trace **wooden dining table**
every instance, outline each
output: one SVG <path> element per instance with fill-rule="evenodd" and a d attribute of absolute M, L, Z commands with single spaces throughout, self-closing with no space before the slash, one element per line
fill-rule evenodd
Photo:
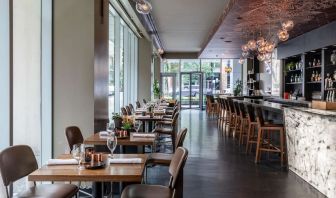
<path fill-rule="evenodd" d="M 141 183 L 143 176 L 145 165 L 147 158 L 147 154 L 114 154 L 114 158 L 141 158 L 142 163 L 126 164 L 107 164 L 105 168 L 93 170 L 89 169 L 79 170 L 77 165 L 45 165 L 31 173 L 28 177 L 28 181 L 76 181 L 109 182 L 130 182 Z M 73 157 L 69 154 L 64 154 L 60 156 L 59 155 L 58 159 L 70 159 Z M 103 158 L 107 159 L 107 154 L 104 154 Z"/>
<path fill-rule="evenodd" d="M 145 132 L 149 132 L 149 122 L 154 122 L 152 123 L 159 121 L 160 121 L 164 118 L 163 117 L 162 115 L 155 115 L 151 117 L 152 116 L 147 115 L 143 116 L 144 115 L 135 115 L 135 120 L 142 121 L 143 124 L 144 122 L 143 126 L 145 126 L 144 128 Z"/>
<path fill-rule="evenodd" d="M 105 168 L 92 170 L 90 169 L 79 170 L 77 165 L 44 165 L 40 168 L 28 175 L 28 181 L 39 182 L 44 182 L 48 181 L 53 182 L 93 182 L 99 186 L 95 191 L 94 196 L 97 197 L 101 197 L 103 192 L 102 186 L 101 182 L 119 182 L 121 186 L 123 182 L 138 183 L 142 182 L 145 166 L 148 156 L 145 154 L 114 154 L 115 158 L 141 158 L 141 163 L 123 163 L 107 164 L 108 154 L 103 154 L 103 158 L 106 164 Z M 70 159 L 73 157 L 69 154 L 64 154 L 60 156 L 59 155 L 58 159 Z"/>
<path fill-rule="evenodd" d="M 129 146 L 137 146 L 154 145 L 156 137 L 134 137 L 134 133 L 132 133 L 131 132 L 130 137 L 123 138 L 119 138 L 117 139 L 117 143 L 118 145 Z M 97 145 L 106 145 L 107 137 L 101 136 L 100 137 L 99 133 L 94 133 L 96 134 L 93 134 L 84 140 L 84 144 Z"/>

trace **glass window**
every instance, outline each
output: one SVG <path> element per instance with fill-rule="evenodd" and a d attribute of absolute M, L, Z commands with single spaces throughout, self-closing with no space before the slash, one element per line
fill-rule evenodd
<path fill-rule="evenodd" d="M 201 62 L 201 70 L 204 74 L 204 79 L 203 81 L 204 89 L 203 93 L 206 94 L 218 93 L 220 92 L 221 72 L 221 60 L 219 59 L 202 59 Z"/>
<path fill-rule="evenodd" d="M 13 2 L 13 145 L 24 144 L 29 145 L 32 149 L 39 164 L 41 164 L 41 0 L 29 0 L 25 1 L 15 0 Z M 14 183 L 14 194 L 25 189 L 25 178 Z"/>
<path fill-rule="evenodd" d="M 180 61 L 178 58 L 177 60 L 173 59 L 167 59 L 163 62 L 162 67 L 162 72 L 165 73 L 178 73 L 179 71 L 180 65 Z"/>
<path fill-rule="evenodd" d="M 118 14 L 110 4 L 110 10 L 109 39 L 110 37 L 109 45 L 109 49 L 110 56 L 109 63 L 110 67 L 109 88 L 110 93 L 109 102 L 109 110 L 110 120 L 113 112 L 120 112 L 120 108 L 130 103 L 134 103 L 137 97 L 137 78 L 138 56 L 137 57 L 138 49 L 138 39 L 136 36 L 124 21 Z"/>
<path fill-rule="evenodd" d="M 181 72 L 189 72 L 200 71 L 200 59 L 182 59 L 181 62 Z"/>

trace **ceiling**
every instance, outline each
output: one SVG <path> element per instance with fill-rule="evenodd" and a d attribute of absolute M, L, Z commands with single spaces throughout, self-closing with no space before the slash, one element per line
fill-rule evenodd
<path fill-rule="evenodd" d="M 200 53 L 200 58 L 240 58 L 241 54 L 241 45 L 247 42 L 247 40 L 258 36 L 259 34 L 266 35 L 270 32 L 275 33 L 279 30 L 283 21 L 289 19 L 293 20 L 295 24 L 294 29 L 289 32 L 290 37 L 289 39 L 296 37 L 304 33 L 336 20 L 336 0 L 252 0 L 227 0 L 228 2 L 217 24 L 213 26 L 213 28 L 208 35 L 208 40 L 204 44 Z M 271 39 L 275 40 L 276 36 L 274 33 Z"/>
<path fill-rule="evenodd" d="M 153 17 L 159 36 L 165 52 L 198 52 L 201 50 L 210 30 L 215 24 L 223 10 L 228 0 L 148 0 L 152 5 L 153 9 L 151 13 Z"/>

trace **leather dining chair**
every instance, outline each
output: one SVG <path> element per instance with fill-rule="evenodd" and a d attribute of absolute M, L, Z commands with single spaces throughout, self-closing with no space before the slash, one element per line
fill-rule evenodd
<path fill-rule="evenodd" d="M 127 114 L 128 115 L 132 115 L 132 112 L 130 107 L 129 106 L 125 106 L 125 107 Z"/>
<path fill-rule="evenodd" d="M 134 107 L 130 102 L 129 107 L 131 111 L 131 113 L 134 113 L 135 111 Z"/>
<path fill-rule="evenodd" d="M 172 121 L 167 121 L 169 122 L 167 126 L 169 127 L 161 127 L 166 125 L 164 124 L 159 124 L 154 128 L 153 132 L 155 133 L 167 135 L 170 135 L 172 140 L 173 152 L 175 151 L 176 139 L 176 133 L 177 123 L 179 116 L 179 112 L 177 112 L 174 116 Z"/>
<path fill-rule="evenodd" d="M 139 101 L 136 101 L 136 108 L 141 108 L 141 105 Z"/>
<path fill-rule="evenodd" d="M 164 165 L 169 166 L 170 163 L 173 156 L 173 154 L 171 153 L 151 153 L 149 156 L 149 157 L 146 164 L 160 165 Z M 182 147 L 183 145 L 183 143 L 187 133 L 187 128 L 182 128 L 177 134 L 176 143 L 176 147 L 175 151 L 178 147 Z"/>
<path fill-rule="evenodd" d="M 28 175 L 39 168 L 36 159 L 32 150 L 29 146 L 25 145 L 17 145 L 4 149 L 0 154 L 0 169 L 4 185 L 5 185 L 6 189 L 7 198 L 11 197 L 8 187 L 13 183 L 18 180 Z M 17 197 L 27 198 L 34 197 L 62 198 L 66 198 L 77 197 L 78 188 L 76 185 L 68 184 L 47 184 L 37 185 L 34 181 L 34 186 L 27 189 L 19 193 Z"/>
<path fill-rule="evenodd" d="M 83 137 L 80 129 L 76 126 L 70 126 L 65 129 L 65 133 L 68 143 L 70 149 L 70 153 L 72 151 L 73 145 L 80 144 L 82 144 L 84 142 L 84 138 Z"/>
<path fill-rule="evenodd" d="M 164 198 L 168 198 L 177 197 L 179 198 L 183 196 L 183 169 L 187 159 L 188 155 L 188 150 L 183 147 L 179 147 L 176 151 L 173 156 L 168 170 L 170 175 L 170 180 L 168 186 L 157 185 L 137 184 L 127 186 L 123 191 L 120 198 L 159 198 L 157 197 Z"/>
<path fill-rule="evenodd" d="M 121 110 L 121 112 L 123 116 L 127 116 L 127 112 L 125 107 L 122 107 Z"/>

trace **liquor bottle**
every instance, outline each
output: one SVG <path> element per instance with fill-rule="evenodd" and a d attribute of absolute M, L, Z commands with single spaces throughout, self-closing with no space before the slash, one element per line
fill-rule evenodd
<path fill-rule="evenodd" d="M 313 67 L 317 66 L 316 65 L 316 59 L 313 59 Z"/>
<path fill-rule="evenodd" d="M 292 84 L 293 80 L 293 74 L 290 78 L 290 81 Z"/>
<path fill-rule="evenodd" d="M 311 76 L 311 82 L 313 82 L 315 78 L 315 72 L 314 70 Z"/>

